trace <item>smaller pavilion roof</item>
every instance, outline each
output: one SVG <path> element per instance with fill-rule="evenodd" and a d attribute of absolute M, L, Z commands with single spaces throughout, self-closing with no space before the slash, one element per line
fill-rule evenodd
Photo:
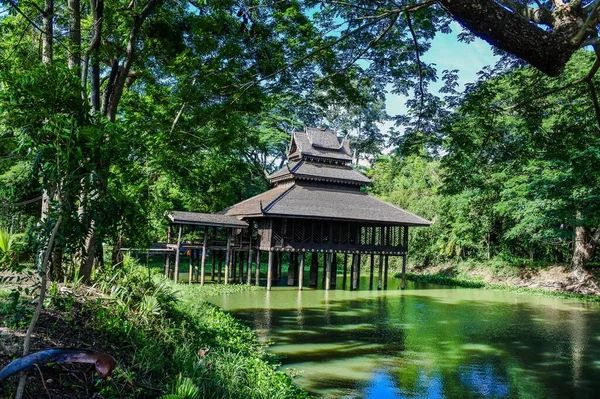
<path fill-rule="evenodd" d="M 166 214 L 167 219 L 174 224 L 179 224 L 203 226 L 225 227 L 240 228 L 247 228 L 249 224 L 233 216 L 218 214 L 213 214 L 178 211 L 171 211 Z"/>
<path fill-rule="evenodd" d="M 320 163 L 310 162 L 303 160 L 296 162 L 291 162 L 284 167 L 277 171 L 267 177 L 272 183 L 285 180 L 292 178 L 304 180 L 324 181 L 328 181 L 340 183 L 348 183 L 362 185 L 369 184 L 371 180 L 351 167 L 344 165 L 331 165 Z"/>
<path fill-rule="evenodd" d="M 294 132 L 292 136 L 292 142 L 288 158 L 292 160 L 296 160 L 307 156 L 312 157 L 329 159 L 335 161 L 350 162 L 352 159 L 352 153 L 347 138 L 339 138 L 334 131 L 317 128 L 308 128 L 303 132 Z"/>

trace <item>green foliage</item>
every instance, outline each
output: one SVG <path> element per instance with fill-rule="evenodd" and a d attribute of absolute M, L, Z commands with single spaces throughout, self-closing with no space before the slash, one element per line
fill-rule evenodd
<path fill-rule="evenodd" d="M 129 386 L 127 381 L 135 380 L 142 386 L 154 387 L 171 393 L 162 398 L 231 398 L 306 397 L 305 393 L 294 386 L 286 375 L 275 370 L 264 350 L 251 329 L 238 323 L 231 315 L 208 303 L 198 300 L 198 295 L 209 295 L 226 290 L 225 286 L 217 288 L 178 286 L 181 291 L 176 292 L 174 283 L 149 277 L 148 271 L 141 267 L 130 257 L 126 256 L 123 263 L 98 274 L 97 288 L 112 296 L 113 300 L 105 305 L 95 305 L 90 309 L 93 325 L 113 340 L 132 350 L 124 353 L 120 367 L 108 383 L 101 383 L 100 388 L 103 397 L 123 397 L 122 387 Z"/>

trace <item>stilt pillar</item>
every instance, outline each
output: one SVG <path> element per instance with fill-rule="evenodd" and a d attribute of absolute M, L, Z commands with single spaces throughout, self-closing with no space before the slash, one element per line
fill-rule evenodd
<path fill-rule="evenodd" d="M 256 256 L 256 260 L 255 279 L 255 285 L 258 286 L 259 286 L 260 280 L 260 251 L 257 247 Z"/>
<path fill-rule="evenodd" d="M 335 289 L 337 286 L 337 254 L 333 252 L 332 256 L 331 267 L 331 287 Z"/>
<path fill-rule="evenodd" d="M 369 285 L 369 290 L 372 290 L 373 288 L 374 274 L 374 260 L 375 256 L 374 253 L 371 253 L 370 258 L 370 266 Z"/>
<path fill-rule="evenodd" d="M 205 226 L 204 231 L 203 243 L 201 260 L 200 271 L 200 282 L 201 286 L 205 284 L 205 277 L 206 255 L 207 250 L 208 232 L 208 228 L 209 227 Z"/>
<path fill-rule="evenodd" d="M 288 268 L 287 281 L 287 285 L 290 286 L 294 286 L 296 283 L 296 276 L 298 267 L 297 256 L 298 254 L 294 252 L 290 253 Z"/>
<path fill-rule="evenodd" d="M 325 253 L 324 255 L 325 271 L 325 289 L 328 290 L 331 288 L 331 282 L 332 254 L 330 253 Z"/>
<path fill-rule="evenodd" d="M 312 252 L 311 257 L 310 275 L 309 284 L 312 288 L 317 286 L 318 278 L 318 253 L 316 252 Z"/>
<path fill-rule="evenodd" d="M 401 289 L 404 290 L 406 287 L 406 270 L 407 256 L 405 253 L 402 257 L 402 273 L 401 277 L 402 277 L 401 285 Z"/>
<path fill-rule="evenodd" d="M 388 281 L 389 257 L 388 255 L 385 255 L 384 274 L 384 287 L 383 285 L 384 290 L 387 290 Z"/>
<path fill-rule="evenodd" d="M 267 278 L 267 290 L 270 291 L 272 287 L 272 278 L 274 266 L 273 264 L 274 262 L 274 255 L 273 251 L 269 251 L 268 253 L 268 257 Z"/>
<path fill-rule="evenodd" d="M 301 253 L 300 254 L 300 259 L 298 269 L 298 289 L 302 291 L 303 285 L 304 265 L 305 263 L 305 253 L 303 252 Z"/>
<path fill-rule="evenodd" d="M 228 284 L 229 282 L 229 273 L 231 262 L 231 238 L 232 240 L 231 234 L 232 236 L 230 229 L 226 229 L 227 239 L 226 251 L 225 260 L 224 280 L 224 284 Z"/>
<path fill-rule="evenodd" d="M 347 270 L 348 258 L 348 254 L 346 253 L 345 252 L 344 257 L 343 274 L 342 289 L 346 290 L 347 276 Z"/>
<path fill-rule="evenodd" d="M 175 283 L 178 283 L 179 277 L 180 254 L 181 244 L 182 230 L 182 226 L 180 225 L 178 229 L 178 236 L 176 248 L 175 262 L 174 273 L 174 279 Z"/>
<path fill-rule="evenodd" d="M 382 289 L 383 283 L 383 256 L 381 253 L 379 257 L 378 272 L 378 284 L 377 289 L 380 290 Z"/>
<path fill-rule="evenodd" d="M 359 254 L 353 254 L 352 257 L 352 273 L 351 290 L 357 290 L 358 288 L 358 280 L 359 274 L 358 270 L 359 266 Z"/>

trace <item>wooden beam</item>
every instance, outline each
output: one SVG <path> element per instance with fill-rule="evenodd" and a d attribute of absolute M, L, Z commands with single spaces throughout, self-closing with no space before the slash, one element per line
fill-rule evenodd
<path fill-rule="evenodd" d="M 206 226 L 205 225 L 204 230 L 203 244 L 202 253 L 200 271 L 200 284 L 202 287 L 205 283 L 205 277 L 206 255 L 207 250 L 208 232 L 208 227 Z M 213 264 L 213 271 L 214 269 L 214 262 Z"/>
<path fill-rule="evenodd" d="M 300 254 L 300 260 L 298 268 L 298 289 L 302 291 L 303 285 L 304 265 L 305 263 L 305 253 L 303 252 L 301 253 Z"/>
<path fill-rule="evenodd" d="M 180 252 L 181 247 L 182 227 L 183 226 L 179 225 L 178 232 L 178 236 L 176 249 L 175 262 L 174 279 L 175 283 L 178 283 L 179 277 Z"/>
<path fill-rule="evenodd" d="M 268 251 L 268 260 L 267 281 L 267 290 L 270 291 L 272 287 L 272 282 L 273 266 L 274 255 L 273 251 Z"/>

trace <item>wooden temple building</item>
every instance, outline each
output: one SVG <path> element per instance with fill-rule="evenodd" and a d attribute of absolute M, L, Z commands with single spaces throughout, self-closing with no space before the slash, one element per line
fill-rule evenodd
<path fill-rule="evenodd" d="M 335 285 L 338 262 L 343 262 L 343 288 L 346 288 L 347 272 L 350 271 L 350 290 L 358 289 L 361 261 L 369 267 L 369 289 L 373 288 L 376 265 L 378 270 L 377 289 L 386 289 L 389 256 L 402 258 L 402 288 L 405 287 L 405 272 L 408 247 L 408 227 L 413 226 L 429 226 L 429 221 L 365 193 L 363 189 L 371 180 L 351 167 L 352 153 L 347 138 L 340 138 L 332 131 L 315 127 L 293 133 L 286 166 L 267 177 L 275 188 L 234 205 L 217 214 L 205 214 L 175 211 L 166 214 L 170 222 L 167 247 L 172 253 L 166 253 L 165 273 L 178 279 L 182 247 L 190 258 L 189 281 L 196 277 L 202 285 L 205 281 L 207 254 L 211 259 L 211 279 L 226 282 L 235 281 L 259 284 L 261 255 L 268 259 L 266 282 L 268 290 L 275 281 L 282 281 L 281 265 L 285 256 L 288 260 L 287 284 L 303 287 L 306 267 L 309 272 L 309 286 L 317 286 L 320 268 L 322 272 L 324 289 L 329 289 Z M 184 231 L 196 237 L 196 241 L 184 242 L 181 237 Z M 174 271 L 169 266 L 173 253 L 175 257 Z"/>

